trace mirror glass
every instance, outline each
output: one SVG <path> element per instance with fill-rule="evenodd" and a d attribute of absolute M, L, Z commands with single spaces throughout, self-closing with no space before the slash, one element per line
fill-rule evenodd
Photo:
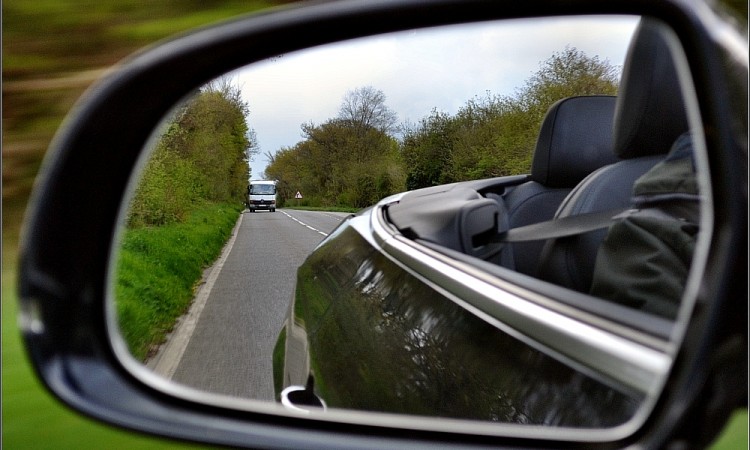
<path fill-rule="evenodd" d="M 120 245 L 113 257 L 112 283 L 114 328 L 132 358 L 158 378 L 219 402 L 224 398 L 278 402 L 285 387 L 290 410 L 348 409 L 495 422 L 578 428 L 608 428 L 625 424 L 657 392 L 662 379 L 656 376 L 643 383 L 608 377 L 525 337 L 523 329 L 508 327 L 424 282 L 401 263 L 372 250 L 369 240 L 340 226 L 350 214 L 393 194 L 448 183 L 528 174 L 545 113 L 556 101 L 572 96 L 616 96 L 627 49 L 640 18 L 591 16 L 493 22 L 409 31 L 360 39 L 282 55 L 245 67 L 211 82 L 175 108 L 157 132 L 124 210 Z M 653 335 L 638 329 L 641 311 L 618 325 L 617 339 L 634 339 L 660 375 L 668 370 L 671 326 L 676 315 L 649 317 Z M 296 276 L 302 263 L 332 232 L 337 234 L 335 258 L 314 253 Z M 346 300 L 366 307 L 354 308 L 330 294 L 332 285 L 341 297 L 354 285 L 358 294 Z M 449 341 L 459 349 L 447 356 L 441 353 Z M 315 347 L 322 357 L 312 360 L 304 355 Z M 332 372 L 349 387 L 337 390 Z M 393 220 L 408 215 L 393 208 Z M 332 323 L 332 315 L 351 318 Z"/>

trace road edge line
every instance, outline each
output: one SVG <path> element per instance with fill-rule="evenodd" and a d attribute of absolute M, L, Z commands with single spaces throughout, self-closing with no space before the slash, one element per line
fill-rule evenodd
<path fill-rule="evenodd" d="M 155 357 L 147 362 L 147 366 L 157 374 L 168 379 L 172 378 L 188 345 L 207 300 L 228 256 L 232 250 L 244 216 L 244 210 L 240 215 L 229 239 L 225 245 L 219 257 L 210 268 L 204 271 L 204 280 L 201 284 L 188 312 L 179 318 L 174 330 L 168 337 L 166 343 L 161 346 Z"/>

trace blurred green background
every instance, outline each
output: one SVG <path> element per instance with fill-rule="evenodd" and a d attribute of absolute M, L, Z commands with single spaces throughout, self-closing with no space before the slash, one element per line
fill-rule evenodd
<path fill-rule="evenodd" d="M 253 12 L 287 2 L 268 0 L 243 1 L 239 0 L 120 0 L 98 1 L 72 0 L 4 0 L 2 4 L 2 329 L 2 446 L 9 449 L 150 448 L 189 448 L 183 444 L 126 432 L 86 419 L 62 406 L 47 393 L 32 373 L 21 344 L 16 320 L 17 304 L 15 273 L 21 222 L 34 179 L 53 134 L 75 102 L 92 82 L 103 75 L 108 68 L 136 50 L 171 35 L 238 15 Z M 747 412 L 739 414 L 716 447 L 730 449 L 747 448 Z M 747 29 L 747 6 L 745 2 L 733 0 L 725 3 L 739 14 L 741 26 Z"/>
<path fill-rule="evenodd" d="M 35 177 L 50 141 L 66 114 L 89 85 L 104 74 L 107 69 L 138 49 L 180 32 L 287 2 L 270 0 L 241 1 L 237 0 L 107 0 L 103 1 L 69 0 L 4 0 L 2 4 L 2 102 L 2 404 L 2 448 L 13 449 L 140 449 L 189 448 L 188 445 L 126 432 L 89 420 L 66 408 L 46 393 L 34 375 L 22 348 L 17 324 L 16 265 L 21 221 Z"/>

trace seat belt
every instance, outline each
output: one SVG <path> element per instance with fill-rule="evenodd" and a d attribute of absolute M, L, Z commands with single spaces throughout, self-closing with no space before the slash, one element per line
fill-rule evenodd
<path fill-rule="evenodd" d="M 628 207 L 614 209 L 598 212 L 581 214 L 563 217 L 506 230 L 490 238 L 490 243 L 510 243 L 552 239 L 577 235 L 596 230 L 609 227 L 614 221 L 623 218 L 639 210 Z"/>

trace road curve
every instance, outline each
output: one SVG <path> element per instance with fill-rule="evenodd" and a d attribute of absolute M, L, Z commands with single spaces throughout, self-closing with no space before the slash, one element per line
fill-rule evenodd
<path fill-rule="evenodd" d="M 348 215 L 340 213 L 288 210 L 278 210 L 274 213 L 267 212 L 243 213 L 238 223 L 233 240 L 228 245 L 206 284 L 202 287 L 205 303 L 200 312 L 191 311 L 194 322 L 190 327 L 181 326 L 163 349 L 172 355 L 158 355 L 161 360 L 173 359 L 173 367 L 164 375 L 181 384 L 205 391 L 238 397 L 273 401 L 272 361 L 271 357 L 274 344 L 285 317 L 294 289 L 297 268 L 317 244 Z M 173 345 L 175 340 L 182 340 L 180 345 Z M 186 333 L 185 328 L 193 328 Z"/>

